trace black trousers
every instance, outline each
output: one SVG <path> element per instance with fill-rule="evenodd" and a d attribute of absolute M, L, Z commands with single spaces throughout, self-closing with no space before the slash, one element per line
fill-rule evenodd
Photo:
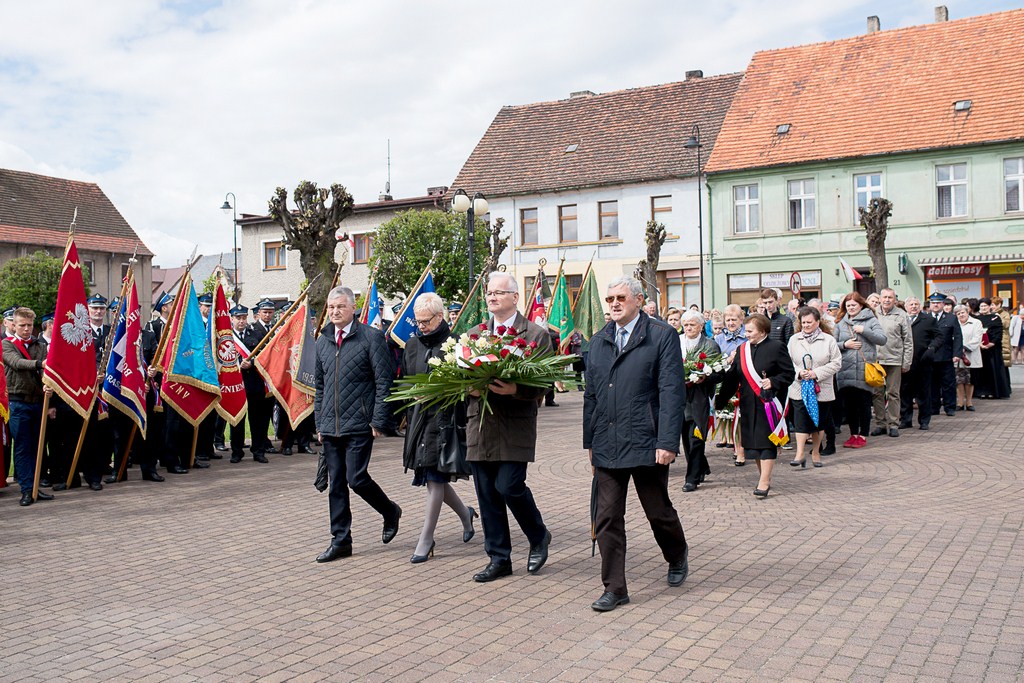
<path fill-rule="evenodd" d="M 209 459 L 214 453 L 214 432 L 215 422 L 218 416 L 214 408 L 199 425 L 196 452 L 196 458 Z"/>
<path fill-rule="evenodd" d="M 165 405 L 164 415 L 165 419 L 165 445 L 164 458 L 165 466 L 169 468 L 176 466 L 188 468 L 190 464 L 193 432 L 193 427 L 172 408 Z"/>
<path fill-rule="evenodd" d="M 215 412 L 213 435 L 214 446 L 224 446 L 225 442 L 225 427 L 227 424 L 226 420 L 218 413 Z"/>
<path fill-rule="evenodd" d="M 480 517 L 484 533 L 484 547 L 491 561 L 504 564 L 511 563 L 512 543 L 507 511 L 511 512 L 532 546 L 542 543 L 547 530 L 530 489 L 526 484 L 527 462 L 470 462 L 472 474 L 478 499 Z"/>
<path fill-rule="evenodd" d="M 846 413 L 846 418 L 850 428 L 850 435 L 867 436 L 870 428 L 873 394 L 869 391 L 851 386 L 846 386 L 839 390 Z"/>
<path fill-rule="evenodd" d="M 937 415 L 943 409 L 948 412 L 954 412 L 956 408 L 956 391 L 955 372 L 952 361 L 936 361 L 932 364 L 931 409 L 931 415 Z"/>
<path fill-rule="evenodd" d="M 696 437 L 693 430 L 695 425 L 693 421 L 684 419 L 682 430 L 682 443 L 687 466 L 685 479 L 686 483 L 700 484 L 711 471 L 706 455 L 706 445 L 705 441 Z"/>
<path fill-rule="evenodd" d="M 104 419 L 99 419 L 98 409 L 95 404 L 90 417 L 86 436 L 78 466 L 86 481 L 90 483 L 99 483 L 111 464 L 113 449 L 113 430 L 109 412 L 117 410 L 111 408 Z"/>
<path fill-rule="evenodd" d="M 902 376 L 901 383 L 900 406 L 900 424 L 912 424 L 914 403 L 916 398 L 918 409 L 918 424 L 923 425 L 928 425 L 932 414 L 932 363 L 918 363 L 912 365 L 910 371 Z"/>
<path fill-rule="evenodd" d="M 324 449 L 329 477 L 328 492 L 332 546 L 352 546 L 351 528 L 350 489 L 362 498 L 388 522 L 393 521 L 399 508 L 370 476 L 368 469 L 374 439 L 370 433 L 340 436 L 323 436 Z"/>
<path fill-rule="evenodd" d="M 247 396 L 248 406 L 247 410 L 251 437 L 251 451 L 253 455 L 264 454 L 269 443 L 268 435 L 274 402 L 273 398 L 266 397 L 262 382 L 259 391 L 250 391 L 247 385 Z"/>
<path fill-rule="evenodd" d="M 121 462 L 124 457 L 133 428 L 137 430 L 132 442 L 132 447 L 129 457 L 129 462 L 134 465 L 138 465 L 143 473 L 156 473 L 156 453 L 143 446 L 144 442 L 141 434 L 135 427 L 134 422 L 126 415 L 116 409 L 111 409 L 108 419 L 111 425 L 114 454 L 114 475 L 120 470 Z M 153 427 L 147 423 L 147 431 Z"/>
<path fill-rule="evenodd" d="M 229 426 L 231 458 L 240 458 L 244 457 L 245 430 L 246 421 L 249 417 L 243 417 L 237 425 Z"/>
<path fill-rule="evenodd" d="M 602 558 L 602 580 L 606 590 L 621 595 L 627 594 L 625 572 L 626 540 L 624 516 L 629 481 L 631 477 L 639 499 L 664 558 L 669 563 L 681 562 L 685 557 L 687 545 L 682 525 L 668 495 L 668 478 L 669 468 L 666 464 L 619 469 L 596 468 L 598 491 L 596 519 L 596 535 Z"/>
<path fill-rule="evenodd" d="M 44 457 L 43 467 L 40 478 L 48 472 L 52 483 L 67 481 L 72 461 L 82 426 L 82 419 L 65 403 L 54 395 L 48 407 L 56 409 L 56 418 L 47 420 L 47 428 L 45 440 L 48 457 Z M 88 445 L 84 444 L 77 469 L 80 473 L 84 465 L 82 458 L 89 459 L 85 452 Z M 80 482 L 77 476 L 73 479 L 73 486 L 78 486 Z"/>

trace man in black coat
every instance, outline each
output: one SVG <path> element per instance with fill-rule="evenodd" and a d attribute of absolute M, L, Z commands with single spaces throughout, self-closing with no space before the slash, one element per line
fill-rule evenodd
<path fill-rule="evenodd" d="M 902 375 L 900 394 L 900 428 L 911 428 L 913 423 L 913 405 L 916 398 L 918 405 L 918 421 L 920 430 L 928 430 L 932 409 L 932 364 L 942 340 L 938 332 L 937 324 L 931 315 L 923 312 L 920 300 L 916 297 L 908 297 L 905 303 L 907 312 L 910 319 L 913 339 L 914 354 L 910 370 Z"/>
<path fill-rule="evenodd" d="M 610 306 L 612 321 L 592 338 L 584 403 L 583 446 L 588 449 L 597 480 L 596 533 L 602 556 L 602 575 L 605 591 L 591 607 L 596 611 L 609 611 L 629 602 L 625 576 L 626 537 L 624 520 L 626 496 L 631 478 L 668 567 L 668 585 L 681 586 L 688 573 L 687 546 L 682 526 L 668 494 L 668 466 L 678 454 L 685 398 L 682 357 L 677 332 L 667 324 L 653 320 L 640 310 L 643 298 L 641 282 L 631 277 L 620 277 L 609 284 L 606 300 Z"/>
<path fill-rule="evenodd" d="M 371 477 L 368 470 L 374 439 L 381 436 L 390 414 L 385 402 L 395 375 L 393 357 L 388 349 L 382 332 L 355 320 L 355 296 L 350 288 L 336 286 L 328 295 L 326 311 L 329 321 L 316 343 L 314 414 L 319 437 L 322 441 L 329 477 L 328 490 L 332 541 L 329 547 L 316 558 L 316 562 L 327 562 L 352 555 L 351 512 L 349 501 L 349 488 L 361 497 L 383 517 L 382 543 L 388 543 L 397 535 L 402 509 L 391 500 Z"/>
<path fill-rule="evenodd" d="M 940 407 L 945 410 L 946 416 L 956 416 L 956 386 L 953 359 L 963 354 L 962 333 L 959 322 L 955 315 L 945 312 L 944 306 L 947 300 L 946 295 L 936 292 L 929 296 L 931 314 L 937 324 L 938 335 L 941 341 L 933 360 L 932 368 L 931 407 L 933 415 L 939 415 Z"/>
<path fill-rule="evenodd" d="M 761 291 L 761 296 L 766 308 L 766 314 L 770 321 L 771 325 L 771 330 L 768 338 L 780 341 L 783 345 L 787 345 L 794 332 L 793 320 L 787 315 L 779 311 L 779 301 L 776 291 L 770 288 L 767 288 Z"/>
<path fill-rule="evenodd" d="M 248 403 L 247 411 L 250 428 L 251 452 L 256 462 L 265 463 L 269 462 L 265 456 L 269 442 L 268 436 L 274 403 L 273 396 L 268 397 L 264 380 L 248 358 L 240 363 Z M 272 325 L 272 320 L 276 307 L 270 299 L 262 299 L 255 307 L 255 320 L 246 327 L 241 337 L 244 344 L 251 354 L 269 332 Z M 237 462 L 233 456 L 232 461 Z"/>
<path fill-rule="evenodd" d="M 143 356 L 148 368 L 148 377 L 150 388 L 147 394 L 147 424 L 145 448 L 163 463 L 169 473 L 178 474 L 185 474 L 190 471 L 184 466 L 177 450 L 173 445 L 179 443 L 182 422 L 173 409 L 162 407 L 157 411 L 157 393 L 162 382 L 162 372 L 158 372 L 155 365 L 160 340 L 172 309 L 173 297 L 163 291 L 152 306 L 159 316 L 145 325 L 142 335 L 142 348 Z"/>

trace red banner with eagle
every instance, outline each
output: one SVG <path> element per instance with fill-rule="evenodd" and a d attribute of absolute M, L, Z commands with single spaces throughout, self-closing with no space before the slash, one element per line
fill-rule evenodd
<path fill-rule="evenodd" d="M 247 403 L 245 389 L 239 364 L 239 349 L 235 342 L 227 302 L 222 285 L 218 283 L 214 297 L 213 319 L 214 323 L 214 334 L 213 341 L 221 391 L 221 398 L 215 410 L 232 426 L 237 425 L 244 417 L 247 410 Z"/>
<path fill-rule="evenodd" d="M 42 378 L 44 385 L 48 386 L 83 419 L 88 419 L 96 397 L 97 381 L 97 363 L 92 330 L 89 320 L 82 269 L 74 239 L 69 236 L 58 287 L 52 338 L 49 347 Z"/>
<path fill-rule="evenodd" d="M 312 324 L 304 301 L 292 312 L 286 321 L 281 324 L 275 336 L 253 359 L 253 364 L 266 381 L 270 390 L 288 414 L 289 421 L 294 428 L 313 411 L 315 389 L 314 385 L 315 343 Z"/>

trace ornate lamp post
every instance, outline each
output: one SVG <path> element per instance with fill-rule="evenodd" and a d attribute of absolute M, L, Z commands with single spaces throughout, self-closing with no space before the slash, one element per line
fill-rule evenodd
<path fill-rule="evenodd" d="M 237 304 L 237 293 L 239 289 L 238 282 L 238 266 L 237 243 L 237 209 L 236 211 L 237 200 L 233 192 L 228 192 L 225 197 L 225 201 L 220 208 L 226 213 L 232 212 L 233 218 L 232 233 L 233 231 L 233 246 L 234 266 L 233 281 L 235 293 L 235 299 Z M 229 196 L 231 197 L 231 202 L 227 201 Z"/>
<path fill-rule="evenodd" d="M 469 286 L 471 290 L 474 283 L 475 223 L 475 216 L 488 214 L 489 207 L 486 198 L 478 191 L 471 200 L 465 190 L 457 189 L 453 196 L 451 206 L 454 211 L 466 214 L 466 219 L 469 255 Z"/>

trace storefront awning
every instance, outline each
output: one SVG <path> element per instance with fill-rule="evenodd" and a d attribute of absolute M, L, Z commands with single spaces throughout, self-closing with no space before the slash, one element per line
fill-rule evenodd
<path fill-rule="evenodd" d="M 1013 253 L 1009 254 L 998 254 L 967 256 L 955 256 L 928 258 L 923 258 L 918 260 L 918 266 L 924 266 L 949 265 L 960 264 L 977 264 L 994 263 L 1015 262 L 1024 261 L 1024 253 Z"/>

